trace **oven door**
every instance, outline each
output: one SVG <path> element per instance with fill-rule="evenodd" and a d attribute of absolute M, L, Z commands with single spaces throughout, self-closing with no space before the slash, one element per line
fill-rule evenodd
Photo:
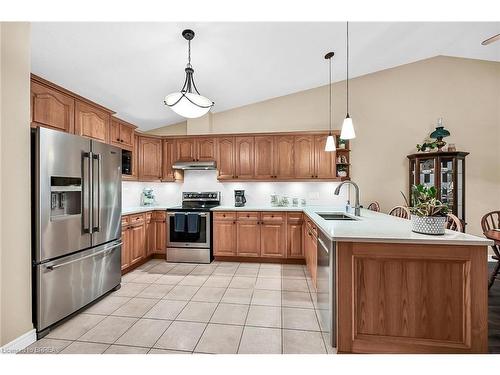
<path fill-rule="evenodd" d="M 210 248 L 210 213 L 206 212 L 195 212 L 199 217 L 198 231 L 195 233 L 188 233 L 187 229 L 180 232 L 175 230 L 174 220 L 176 212 L 171 212 L 167 212 L 167 247 L 188 248 Z M 178 213 L 185 214 L 187 219 L 187 212 L 177 212 Z"/>

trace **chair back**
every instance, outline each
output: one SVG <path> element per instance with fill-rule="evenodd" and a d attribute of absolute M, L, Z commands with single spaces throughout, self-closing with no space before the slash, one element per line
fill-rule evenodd
<path fill-rule="evenodd" d="M 371 210 L 376 212 L 380 212 L 380 206 L 378 202 L 377 201 L 373 201 L 375 202 L 370 203 L 367 208 L 369 209 L 367 210 Z"/>
<path fill-rule="evenodd" d="M 500 211 L 493 211 L 484 215 L 481 220 L 481 225 L 484 233 L 485 232 L 486 232 L 493 229 L 499 229 L 500 227 Z"/>
<path fill-rule="evenodd" d="M 459 232 L 463 232 L 463 226 L 459 218 L 453 214 L 449 213 L 448 215 L 447 213 L 447 219 L 446 228 L 451 230 Z"/>
<path fill-rule="evenodd" d="M 389 211 L 389 215 L 390 215 L 406 219 L 410 219 L 410 212 L 408 208 L 403 206 L 395 206 Z"/>

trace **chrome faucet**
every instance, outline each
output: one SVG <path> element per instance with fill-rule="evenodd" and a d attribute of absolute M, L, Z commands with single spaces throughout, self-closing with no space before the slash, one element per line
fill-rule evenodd
<path fill-rule="evenodd" d="M 351 181 L 344 181 L 338 185 L 334 192 L 335 195 L 339 195 L 341 187 L 346 184 L 348 184 L 354 186 L 356 194 L 355 197 L 355 203 L 354 210 L 355 216 L 360 216 L 360 212 L 359 193 L 359 188 L 357 184 L 355 182 Z"/>

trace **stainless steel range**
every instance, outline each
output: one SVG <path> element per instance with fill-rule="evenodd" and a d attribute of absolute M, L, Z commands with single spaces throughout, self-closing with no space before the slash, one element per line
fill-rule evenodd
<path fill-rule="evenodd" d="M 210 209 L 220 205 L 220 192 L 182 192 L 182 206 L 174 207 L 167 209 L 167 262 L 209 263 L 213 260 L 212 237 L 212 215 Z"/>

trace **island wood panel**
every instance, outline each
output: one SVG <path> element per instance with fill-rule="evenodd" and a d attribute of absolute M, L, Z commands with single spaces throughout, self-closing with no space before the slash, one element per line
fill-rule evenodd
<path fill-rule="evenodd" d="M 250 137 L 235 137 L 235 178 L 240 179 L 253 179 L 254 175 L 254 136 Z"/>
<path fill-rule="evenodd" d="M 217 169 L 218 173 L 217 178 L 220 180 L 226 180 L 235 178 L 235 153 L 234 151 L 235 141 L 234 137 L 218 137 L 216 142 L 217 156 Z"/>
<path fill-rule="evenodd" d="M 75 134 L 87 137 L 106 143 L 108 143 L 109 139 L 110 114 L 85 102 L 76 100 L 75 111 Z"/>
<path fill-rule="evenodd" d="M 75 103 L 74 98 L 44 85 L 31 81 L 31 118 L 32 126 L 42 126 L 64 131 L 70 133 L 74 133 L 74 115 Z"/>
<path fill-rule="evenodd" d="M 294 164 L 294 136 L 274 136 L 274 157 L 273 161 L 274 167 L 274 172 L 275 178 L 283 180 L 289 179 L 293 179 L 295 177 Z"/>
<path fill-rule="evenodd" d="M 255 142 L 254 175 L 254 179 L 265 179 L 267 180 L 275 177 L 274 174 L 274 144 L 273 137 L 269 136 L 256 136 L 254 142 Z"/>
<path fill-rule="evenodd" d="M 337 340 L 339 352 L 369 353 L 487 353 L 487 279 L 486 246 L 463 246 L 357 243 L 341 243 L 337 243 L 337 257 L 338 333 Z"/>

